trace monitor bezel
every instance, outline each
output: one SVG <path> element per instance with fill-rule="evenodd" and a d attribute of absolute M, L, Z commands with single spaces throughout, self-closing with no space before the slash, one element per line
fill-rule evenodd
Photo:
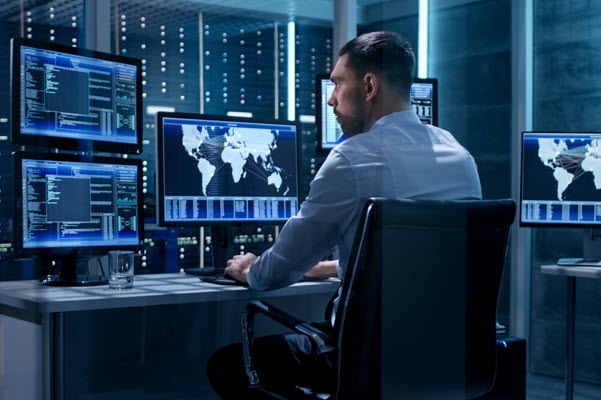
<path fill-rule="evenodd" d="M 329 80 L 330 74 L 325 73 L 315 74 L 315 91 L 317 100 L 316 103 L 316 153 L 319 155 L 327 155 L 332 148 L 323 148 L 322 137 L 323 139 L 322 112 L 322 98 L 321 83 L 324 79 Z M 414 78 L 412 83 L 417 83 L 432 84 L 432 126 L 438 127 L 438 78 Z"/>
<path fill-rule="evenodd" d="M 433 85 L 432 100 L 432 111 L 433 109 L 432 118 L 432 126 L 438 127 L 438 98 L 438 78 L 414 78 L 412 83 L 420 83 L 431 84 Z"/>
<path fill-rule="evenodd" d="M 526 222 L 522 222 L 523 208 L 523 201 L 524 159 L 524 136 L 527 134 L 553 134 L 568 135 L 572 134 L 577 135 L 586 134 L 584 135 L 595 134 L 601 135 L 601 132 L 573 132 L 551 131 L 522 131 L 521 135 L 520 154 L 520 176 L 519 199 L 519 217 L 518 219 L 520 227 L 531 227 L 542 228 L 546 227 L 561 228 L 597 228 L 601 227 L 601 223 L 597 224 L 583 223 L 575 223 L 571 222 L 563 223 L 548 223 Z"/>
<path fill-rule="evenodd" d="M 258 118 L 234 117 L 209 114 L 201 114 L 158 111 L 155 116 L 155 154 L 156 160 L 155 169 L 156 183 L 155 181 L 156 195 L 156 217 L 157 225 L 164 227 L 186 227 L 219 226 L 242 224 L 250 224 L 259 223 L 265 225 L 279 225 L 285 223 L 286 220 L 257 219 L 249 220 L 206 220 L 184 221 L 180 220 L 176 221 L 165 221 L 164 187 L 163 182 L 164 177 L 163 170 L 164 161 L 163 156 L 164 147 L 162 131 L 164 118 L 172 118 L 196 120 L 208 120 L 230 122 L 269 124 L 293 126 L 296 128 L 296 160 L 297 172 L 296 177 L 297 191 L 296 195 L 297 205 L 297 213 L 300 208 L 300 183 L 302 171 L 301 170 L 301 136 L 300 125 L 298 121 Z"/>
<path fill-rule="evenodd" d="M 16 258 L 62 258 L 103 256 L 112 250 L 127 250 L 140 251 L 144 249 L 144 231 L 143 198 L 142 159 L 137 159 L 94 156 L 76 154 L 50 153 L 18 152 L 14 154 L 14 198 L 15 210 L 13 228 L 13 245 Z M 22 241 L 23 232 L 22 163 L 24 159 L 56 161 L 122 165 L 136 166 L 138 171 L 137 176 L 138 219 L 138 245 L 83 246 L 73 247 L 52 247 L 24 248 Z"/>
<path fill-rule="evenodd" d="M 11 39 L 10 52 L 10 93 L 11 143 L 16 145 L 84 151 L 93 151 L 109 153 L 132 154 L 141 154 L 143 150 L 143 127 L 142 64 L 141 60 L 129 57 L 79 48 L 15 37 Z M 135 66 L 137 70 L 136 83 L 136 143 L 129 143 L 106 141 L 101 140 L 58 137 L 36 134 L 22 134 L 20 130 L 21 111 L 20 90 L 21 83 L 20 64 L 22 46 L 80 56 Z"/>

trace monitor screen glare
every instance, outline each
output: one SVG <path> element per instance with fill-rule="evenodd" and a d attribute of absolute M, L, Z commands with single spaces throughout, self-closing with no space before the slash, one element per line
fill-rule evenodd
<path fill-rule="evenodd" d="M 63 161 L 23 158 L 21 162 L 22 182 L 21 186 L 23 202 L 22 213 L 22 243 L 23 249 L 108 246 L 138 246 L 140 238 L 138 230 L 138 166 L 132 165 Z"/>
<path fill-rule="evenodd" d="M 21 134 L 131 144 L 136 144 L 137 140 L 136 124 L 137 74 L 137 67 L 134 65 L 21 45 L 19 65 L 20 118 L 19 125 Z"/>
<path fill-rule="evenodd" d="M 601 225 L 601 133 L 548 133 L 524 132 L 522 138 L 521 207 L 520 224 L 527 226 L 571 225 L 576 226 L 587 226 Z"/>
<path fill-rule="evenodd" d="M 157 117 L 159 165 L 158 218 L 160 222 L 170 224 L 240 221 L 284 221 L 298 213 L 298 166 L 297 129 L 295 124 L 255 122 L 199 115 L 182 115 L 159 113 Z"/>

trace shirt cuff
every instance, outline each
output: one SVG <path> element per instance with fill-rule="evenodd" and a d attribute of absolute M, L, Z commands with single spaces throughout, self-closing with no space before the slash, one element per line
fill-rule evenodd
<path fill-rule="evenodd" d="M 256 284 L 253 277 L 253 271 L 254 271 L 258 268 L 257 265 L 258 261 L 262 258 L 258 257 L 249 268 L 246 278 L 250 288 L 254 288 Z"/>

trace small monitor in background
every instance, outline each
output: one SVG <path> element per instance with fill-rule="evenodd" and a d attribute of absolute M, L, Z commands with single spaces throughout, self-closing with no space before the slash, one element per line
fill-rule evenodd
<path fill-rule="evenodd" d="M 317 99 L 316 110 L 317 140 L 317 153 L 327 152 L 346 139 L 343 133 L 334 113 L 333 108 L 326 103 L 333 92 L 335 84 L 329 80 L 329 74 L 318 74 L 315 79 L 316 85 L 316 95 Z"/>
<path fill-rule="evenodd" d="M 316 85 L 316 95 L 317 99 L 316 110 L 316 121 L 317 131 L 316 140 L 317 144 L 316 151 L 319 154 L 326 154 L 337 145 L 346 139 L 337 121 L 332 107 L 326 104 L 334 88 L 334 83 L 329 80 L 329 74 L 318 74 L 315 79 Z M 425 79 L 415 78 L 410 91 L 410 106 L 416 113 L 422 123 L 438 126 L 438 98 L 437 79 L 429 78 Z"/>
<path fill-rule="evenodd" d="M 142 153 L 142 97 L 141 60 L 51 43 L 39 42 L 15 37 L 11 42 L 11 141 L 18 145 L 75 150 L 138 154 Z"/>
<path fill-rule="evenodd" d="M 64 286 L 106 283 L 104 276 L 93 282 L 85 277 L 78 277 L 76 270 L 79 260 L 86 257 L 102 257 L 110 250 L 143 250 L 142 185 L 141 160 L 58 154 L 17 153 L 15 157 L 15 201 L 16 205 L 14 239 L 16 257 L 38 258 L 45 261 L 60 260 L 62 274 L 56 279 L 50 280 L 46 283 Z"/>
<path fill-rule="evenodd" d="M 522 141 L 520 212 L 520 225 L 527 227 L 558 227 L 591 228 L 586 230 L 583 246 L 584 260 L 598 262 L 601 258 L 601 242 L 598 234 L 593 233 L 601 227 L 601 133 L 537 132 L 522 132 Z M 577 254 L 574 258 L 580 258 L 581 254 Z"/>
<path fill-rule="evenodd" d="M 213 263 L 216 268 L 225 268 L 225 261 L 234 254 L 225 254 L 231 239 L 227 229 L 251 224 L 282 223 L 297 214 L 299 207 L 299 130 L 296 122 L 191 114 L 159 112 L 156 116 L 157 221 L 160 226 L 187 227 L 210 227 L 213 247 Z"/>
<path fill-rule="evenodd" d="M 411 87 L 410 96 L 411 107 L 416 113 L 422 123 L 438 126 L 438 98 L 437 79 L 431 78 L 427 78 L 423 79 L 419 78 L 414 78 L 414 81 Z"/>

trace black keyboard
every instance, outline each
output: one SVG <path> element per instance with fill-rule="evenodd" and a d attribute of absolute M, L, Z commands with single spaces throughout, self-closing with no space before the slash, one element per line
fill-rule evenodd
<path fill-rule="evenodd" d="M 240 282 L 222 273 L 217 273 L 219 274 L 204 276 L 200 276 L 199 279 L 204 282 L 212 283 L 222 285 L 229 285 L 244 286 L 248 287 L 248 284 Z M 309 278 L 303 276 L 298 282 L 313 282 L 326 280 L 321 278 Z"/>
<path fill-rule="evenodd" d="M 218 274 L 205 276 L 200 276 L 199 279 L 204 282 L 207 282 L 222 285 L 248 286 L 248 285 L 235 280 L 230 277 L 222 273 Z"/>

